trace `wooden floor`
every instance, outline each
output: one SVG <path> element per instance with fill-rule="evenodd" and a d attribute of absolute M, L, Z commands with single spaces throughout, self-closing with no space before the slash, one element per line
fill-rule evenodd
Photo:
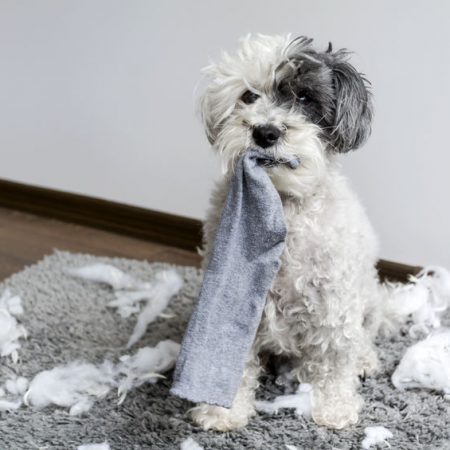
<path fill-rule="evenodd" d="M 47 254 L 52 253 L 54 249 L 87 253 L 105 256 L 115 256 L 154 261 L 161 261 L 184 265 L 199 265 L 200 257 L 192 252 L 96 229 L 32 215 L 0 207 L 0 280 L 20 270 L 26 265 L 36 262 Z"/>

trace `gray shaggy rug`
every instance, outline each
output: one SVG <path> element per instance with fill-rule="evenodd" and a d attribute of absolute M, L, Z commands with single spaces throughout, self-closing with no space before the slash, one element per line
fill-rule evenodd
<path fill-rule="evenodd" d="M 153 449 L 177 449 L 184 439 L 191 436 L 206 449 L 249 449 L 284 450 L 287 444 L 296 446 L 298 450 L 333 449 L 347 450 L 360 448 L 365 426 L 384 425 L 395 435 L 389 441 L 392 449 L 450 449 L 450 404 L 437 393 L 422 391 L 400 392 L 394 389 L 390 381 L 390 376 L 406 348 L 412 343 L 405 328 L 388 340 L 379 340 L 382 369 L 378 375 L 365 381 L 362 388 L 365 404 L 359 424 L 343 431 L 332 431 L 319 427 L 309 420 L 297 417 L 292 410 L 282 410 L 276 415 L 257 415 L 245 429 L 228 433 L 204 432 L 191 424 L 186 413 L 191 404 L 168 394 L 170 377 L 155 384 L 145 384 L 130 393 L 122 405 L 118 405 L 116 394 L 111 391 L 106 398 L 97 401 L 85 415 L 74 417 L 69 415 L 67 409 L 51 407 L 38 411 L 23 406 L 16 411 L 0 413 L 0 450 L 73 449 L 84 443 L 108 441 L 112 450 Z M 109 263 L 145 281 L 157 270 L 168 266 L 164 264 L 57 252 L 34 265 L 0 283 L 0 294 L 6 286 L 22 297 L 25 312 L 21 319 L 30 336 L 19 351 L 20 361 L 15 365 L 7 358 L 1 358 L 1 381 L 11 371 L 30 378 L 39 371 L 75 360 L 101 363 L 105 358 L 116 361 L 119 356 L 146 345 L 154 345 L 163 339 L 180 340 L 201 283 L 201 271 L 191 267 L 175 267 L 186 281 L 181 292 L 171 303 L 167 312 L 174 314 L 174 318 L 160 318 L 150 326 L 144 338 L 128 352 L 124 347 L 134 327 L 135 318 L 124 319 L 105 305 L 115 297 L 107 286 L 72 278 L 62 272 L 63 267 L 76 267 L 99 261 Z M 268 400 L 283 393 L 281 388 L 274 383 L 274 375 L 267 374 L 257 395 Z"/>

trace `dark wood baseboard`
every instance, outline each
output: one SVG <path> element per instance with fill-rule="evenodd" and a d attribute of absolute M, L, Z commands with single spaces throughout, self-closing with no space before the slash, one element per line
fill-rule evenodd
<path fill-rule="evenodd" d="M 6 207 L 60 220 L 88 226 L 177 247 L 189 250 L 195 250 L 201 239 L 201 223 L 197 220 L 106 200 L 40 187 L 4 180 L 0 180 L 0 206 Z"/>
<path fill-rule="evenodd" d="M 416 275 L 422 270 L 422 266 L 413 266 L 382 259 L 380 259 L 377 264 L 378 272 L 381 280 L 386 280 L 405 282 L 409 280 L 410 275 Z"/>
<path fill-rule="evenodd" d="M 27 212 L 68 222 L 80 224 L 146 240 L 194 251 L 201 244 L 201 222 L 197 220 L 147 209 L 82 195 L 76 194 L 4 180 L 0 180 L 0 206 Z M 377 265 L 381 277 L 395 280 L 406 281 L 409 274 L 415 274 L 422 268 L 384 260 L 380 260 Z"/>

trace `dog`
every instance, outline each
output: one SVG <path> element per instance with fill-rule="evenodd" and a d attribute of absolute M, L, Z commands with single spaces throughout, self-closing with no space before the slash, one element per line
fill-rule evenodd
<path fill-rule="evenodd" d="M 373 342 L 382 320 L 378 305 L 382 295 L 375 265 L 378 258 L 377 238 L 362 206 L 340 169 L 339 155 L 361 147 L 370 135 L 373 112 L 369 81 L 349 63 L 349 52 L 345 50 L 334 51 L 331 44 L 323 51 L 315 49 L 311 39 L 304 37 L 249 35 L 241 40 L 239 48 L 235 54 L 224 53 L 220 61 L 205 69 L 209 81 L 200 100 L 201 114 L 208 140 L 221 158 L 224 175 L 214 189 L 203 230 L 203 266 L 207 267 L 227 190 L 228 184 L 236 162 L 248 148 L 260 149 L 276 158 L 298 158 L 301 164 L 295 171 L 280 164 L 265 169 L 281 197 L 288 232 L 280 270 L 267 297 L 262 319 L 246 366 L 239 390 L 230 409 L 202 404 L 191 409 L 193 421 L 205 429 L 225 431 L 245 426 L 255 413 L 254 400 L 261 368 L 260 357 L 262 352 L 288 357 L 292 364 L 291 375 L 313 386 L 314 398 L 311 417 L 318 425 L 340 429 L 357 422 L 362 400 L 358 392 L 359 376 L 376 371 L 378 361 Z"/>

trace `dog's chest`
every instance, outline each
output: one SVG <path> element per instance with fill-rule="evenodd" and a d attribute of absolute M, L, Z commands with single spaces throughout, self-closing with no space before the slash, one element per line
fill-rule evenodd
<path fill-rule="evenodd" d="M 303 215 L 292 208 L 288 208 L 286 212 L 286 222 L 288 230 L 285 248 L 281 258 L 281 267 L 268 294 L 261 324 L 258 335 L 258 339 L 262 346 L 276 353 L 297 354 L 300 350 L 299 344 L 305 335 L 320 326 L 319 321 L 326 307 L 321 300 L 321 293 L 327 282 L 327 273 L 332 262 L 330 249 L 324 236 L 318 218 L 307 214 Z"/>

